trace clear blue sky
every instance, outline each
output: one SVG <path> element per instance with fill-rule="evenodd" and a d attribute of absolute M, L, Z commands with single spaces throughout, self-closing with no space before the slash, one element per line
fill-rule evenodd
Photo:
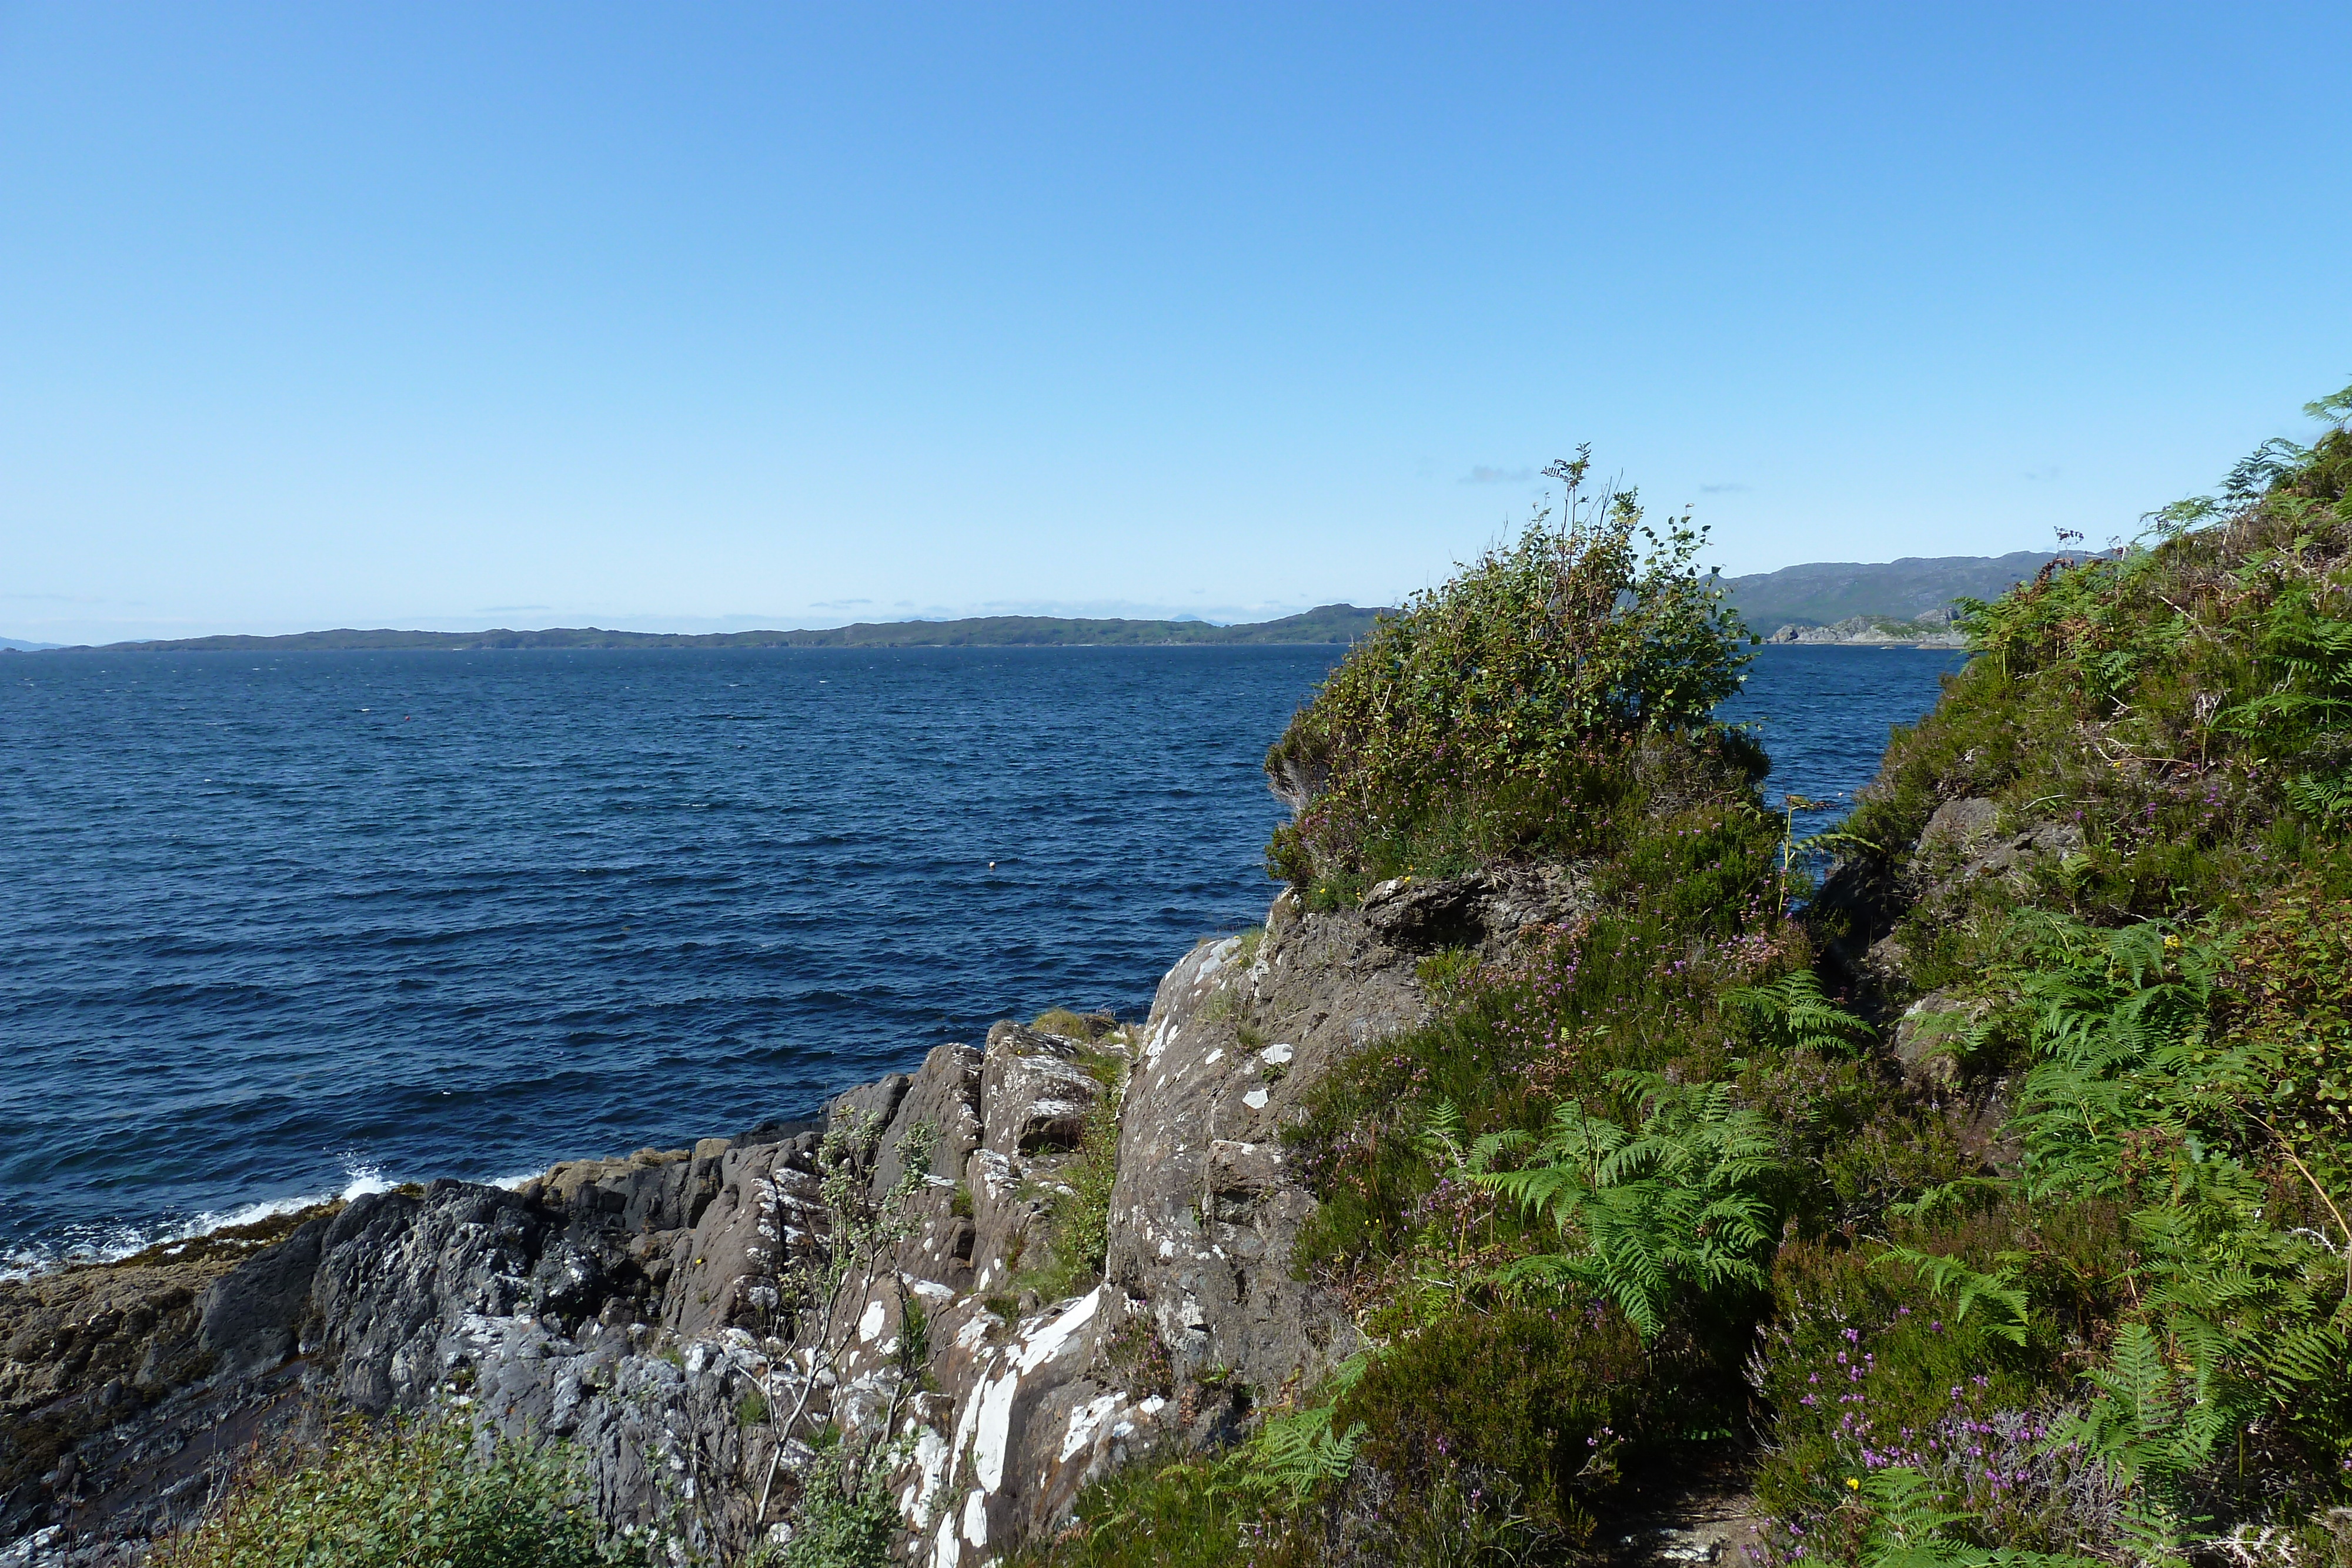
<path fill-rule="evenodd" d="M 0 633 L 57 641 L 329 626 L 626 625 L 694 630 L 1019 609 L 1254 618 L 1328 601 L 1386 601 L 1435 579 L 1525 511 L 1540 465 L 1582 441 L 1659 506 L 1695 503 L 1727 570 L 2042 547 L 2061 524 L 2102 539 L 2219 473 L 2352 374 L 2352 195 L 2343 172 L 2352 5 L 891 6 L 22 5 L 0 6 Z"/>

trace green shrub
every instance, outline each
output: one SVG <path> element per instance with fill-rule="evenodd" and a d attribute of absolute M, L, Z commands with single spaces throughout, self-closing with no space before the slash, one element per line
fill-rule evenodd
<path fill-rule="evenodd" d="M 1644 527 L 1633 492 L 1584 496 L 1587 455 L 1547 470 L 1567 486 L 1559 522 L 1541 507 L 1516 543 L 1493 549 L 1443 586 L 1418 595 L 1349 653 L 1266 757 L 1268 778 L 1297 813 L 1268 844 L 1269 869 L 1328 903 L 1390 874 L 1440 874 L 1523 854 L 1575 852 L 1611 842 L 1622 815 L 1697 778 L 1709 789 L 1761 772 L 1760 753 L 1709 720 L 1715 706 L 1738 688 L 1746 632 L 1711 578 L 1692 564 L 1706 537 L 1686 517 L 1671 519 L 1663 536 Z M 1628 768 L 1629 746 L 1645 739 L 1652 768 Z"/>
<path fill-rule="evenodd" d="M 816 1457 L 804 1473 L 801 1495 L 793 1513 L 793 1535 L 777 1560 L 781 1568 L 885 1568 L 893 1562 L 891 1547 L 904 1525 L 888 1485 L 888 1466 L 865 1463 L 853 1456 L 845 1463 L 836 1432 L 827 1427 L 815 1440 Z"/>
<path fill-rule="evenodd" d="M 1382 1555 L 1391 1561 L 1416 1556 L 1415 1538 L 1463 1528 L 1462 1509 L 1486 1515 L 1489 1528 L 1517 1519 L 1529 1542 L 1555 1548 L 1583 1545 L 1591 1538 L 1597 1506 L 1613 1482 L 1628 1436 L 1652 1435 L 1661 1425 L 1654 1379 L 1640 1340 L 1624 1316 L 1591 1297 L 1570 1292 L 1540 1304 L 1507 1301 L 1487 1311 L 1452 1312 L 1388 1346 L 1337 1406 L 1334 1426 L 1363 1427 L 1362 1458 L 1381 1479 L 1364 1479 L 1381 1504 Z M 1344 1512 L 1344 1498 L 1325 1506 Z"/>
<path fill-rule="evenodd" d="M 456 1419 L 394 1420 L 373 1427 L 352 1418 L 336 1428 L 323 1449 L 248 1465 L 210 1518 L 161 1545 L 151 1561 L 161 1568 L 400 1568 L 425 1563 L 442 1568 L 582 1568 L 620 1559 L 600 1546 L 593 1520 L 582 1495 L 577 1456 L 565 1447 L 502 1442 L 485 1459 L 476 1460 L 469 1428 Z"/>
<path fill-rule="evenodd" d="M 1622 1315 L 1590 1299 L 1556 1297 L 1545 1307 L 1507 1302 L 1494 1310 L 1447 1314 L 1374 1355 L 1353 1358 L 1333 1377 L 1320 1403 L 1274 1413 L 1250 1439 L 1216 1458 L 1162 1458 L 1111 1475 L 1082 1493 L 1073 1525 L 1026 1560 L 1066 1568 L 1160 1564 L 1438 1563 L 1551 1557 L 1590 1542 L 1596 1519 L 1591 1505 L 1614 1480 L 1620 1454 L 1641 1448 L 1647 1364 L 1642 1344 Z"/>
<path fill-rule="evenodd" d="M 1708 802 L 1643 825 L 1629 836 L 1624 850 L 1603 863 L 1596 876 L 1596 890 L 1604 896 L 1643 901 L 1665 925 L 1690 934 L 1727 937 L 1759 923 L 1764 899 L 1774 895 L 1782 832 L 1778 820 L 1758 811 L 1750 800 L 1736 799 Z"/>
<path fill-rule="evenodd" d="M 1224 1481 L 1223 1468 L 1215 1460 L 1164 1455 L 1123 1468 L 1088 1487 L 1079 1497 L 1073 1523 L 1052 1541 L 1037 1544 L 1017 1561 L 1044 1568 L 1215 1568 L 1249 1562 L 1252 1545 L 1261 1545 L 1280 1528 L 1257 1499 Z"/>

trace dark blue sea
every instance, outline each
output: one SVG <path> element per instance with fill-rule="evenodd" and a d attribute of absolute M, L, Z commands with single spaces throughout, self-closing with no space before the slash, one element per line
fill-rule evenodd
<path fill-rule="evenodd" d="M 107 1254 L 318 1195 L 441 1174 L 509 1179 L 566 1156 L 624 1154 L 810 1113 L 830 1092 L 913 1063 L 931 1046 L 1060 1004 L 1140 1014 L 1160 976 L 1196 937 L 1255 922 L 1271 894 L 1259 851 L 1279 814 L 1257 771 L 1262 753 L 1340 650 L 1242 648 L 0 654 L 0 1271 Z M 1835 797 L 1869 779 L 1888 732 L 1932 706 L 1949 653 L 1767 648 L 1726 716 L 1760 720 L 1781 790 Z"/>

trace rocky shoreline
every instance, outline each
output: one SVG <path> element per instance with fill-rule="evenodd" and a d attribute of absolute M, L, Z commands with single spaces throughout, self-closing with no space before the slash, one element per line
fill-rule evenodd
<path fill-rule="evenodd" d="M 1841 645 L 1962 649 L 1968 645 L 1967 634 L 1954 628 L 1952 613 L 1948 610 L 1930 612 L 1908 622 L 1890 617 L 1852 616 L 1827 625 L 1788 623 L 1776 628 L 1764 641 L 1769 644 Z"/>
<path fill-rule="evenodd" d="M 578 1444 L 604 1523 L 666 1534 L 686 1552 L 730 1560 L 781 1538 L 819 1418 L 897 1444 L 898 1560 L 967 1568 L 1059 1526 L 1086 1483 L 1157 1444 L 1213 1445 L 1319 1378 L 1358 1342 L 1343 1301 L 1318 1282 L 1292 1278 L 1291 1247 L 1315 1203 L 1283 1160 L 1284 1120 L 1332 1062 L 1430 1014 L 1418 961 L 1443 947 L 1495 952 L 1591 907 L 1590 889 L 1572 870 L 1550 867 L 1382 885 L 1359 909 L 1313 914 L 1278 898 L 1263 931 L 1200 945 L 1169 971 L 1143 1023 L 1121 1027 L 1065 1014 L 992 1027 L 983 1045 L 940 1045 L 917 1068 L 841 1095 L 822 1120 L 617 1159 L 565 1162 L 514 1190 L 451 1180 L 362 1197 L 111 1262 L 0 1285 L 1 1564 L 136 1562 L 151 1539 L 199 1515 L 245 1455 L 344 1414 L 461 1408 L 483 1430 Z M 1055 1274 L 1049 1212 L 1105 1112 L 1115 1113 L 1116 1156 L 1099 1283 L 1046 1301 L 1034 1282 Z M 810 1260 L 838 1255 L 852 1231 L 871 1244 L 823 1301 L 809 1298 Z"/>

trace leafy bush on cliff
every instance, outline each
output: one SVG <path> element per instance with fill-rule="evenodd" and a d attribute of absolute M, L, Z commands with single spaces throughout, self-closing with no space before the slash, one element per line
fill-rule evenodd
<path fill-rule="evenodd" d="M 1584 494 L 1588 455 L 1547 468 L 1566 488 L 1556 525 L 1547 502 L 1515 543 L 1494 548 L 1443 586 L 1419 594 L 1357 644 L 1267 755 L 1266 772 L 1297 816 L 1273 836 L 1267 863 L 1277 877 L 1339 897 L 1381 877 L 1410 873 L 1436 874 L 1517 855 L 1580 852 L 1611 841 L 1622 810 L 1682 775 L 1761 772 L 1756 748 L 1710 723 L 1713 707 L 1738 688 L 1747 634 L 1713 577 L 1693 564 L 1706 537 L 1685 516 L 1670 519 L 1663 535 L 1644 526 L 1633 491 Z M 1627 768 L 1629 748 L 1650 757 L 1650 769 Z"/>

